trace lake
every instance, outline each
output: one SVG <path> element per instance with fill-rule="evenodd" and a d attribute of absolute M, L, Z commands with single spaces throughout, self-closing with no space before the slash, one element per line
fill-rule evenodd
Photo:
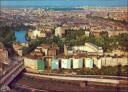
<path fill-rule="evenodd" d="M 26 43 L 27 41 L 26 42 L 26 38 L 25 35 L 26 37 L 26 32 L 24 31 L 16 31 L 15 33 L 16 41 L 22 43 Z"/>

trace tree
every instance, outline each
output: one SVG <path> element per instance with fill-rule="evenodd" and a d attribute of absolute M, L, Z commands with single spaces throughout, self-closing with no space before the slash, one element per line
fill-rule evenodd
<path fill-rule="evenodd" d="M 119 45 L 121 46 L 122 50 L 127 50 L 128 52 L 128 33 L 122 33 L 124 34 L 120 34 L 119 37 Z"/>

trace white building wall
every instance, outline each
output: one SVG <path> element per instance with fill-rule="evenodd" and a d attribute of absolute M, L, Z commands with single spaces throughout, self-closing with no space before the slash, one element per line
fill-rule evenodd
<path fill-rule="evenodd" d="M 36 37 L 38 36 L 39 38 L 40 34 L 40 30 L 39 32 L 37 29 L 33 31 L 33 36 Z"/>
<path fill-rule="evenodd" d="M 93 63 L 94 63 L 92 59 L 90 58 L 85 58 L 85 67 L 89 68 L 93 68 Z"/>
<path fill-rule="evenodd" d="M 79 59 L 73 59 L 73 67 L 74 69 L 79 68 Z"/>
<path fill-rule="evenodd" d="M 98 59 L 97 66 L 100 70 L 102 67 L 102 60 L 100 59 Z"/>
<path fill-rule="evenodd" d="M 73 48 L 74 50 L 78 50 L 90 52 L 98 52 L 96 50 L 87 46 L 74 46 Z"/>
<path fill-rule="evenodd" d="M 102 57 L 100 59 L 103 67 L 104 66 L 116 66 L 120 64 L 120 65 L 125 66 L 123 65 L 128 65 L 128 61 L 127 57 L 118 58 L 106 57 Z M 98 67 L 100 66 L 97 64 L 101 64 L 99 63 L 99 59 L 93 58 L 94 60 L 94 64 Z"/>
<path fill-rule="evenodd" d="M 24 58 L 24 66 L 29 68 L 36 69 L 37 69 L 37 63 L 35 59 Z"/>
<path fill-rule="evenodd" d="M 61 68 L 70 69 L 71 69 L 71 59 L 61 59 Z"/>

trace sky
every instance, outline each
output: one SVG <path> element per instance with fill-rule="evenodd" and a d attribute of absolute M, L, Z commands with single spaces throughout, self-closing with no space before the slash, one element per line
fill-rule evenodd
<path fill-rule="evenodd" d="M 9 6 L 13 6 L 17 5 L 22 6 L 127 6 L 128 4 L 128 0 L 0 0 L 1 2 L 2 7 L 4 5 Z"/>

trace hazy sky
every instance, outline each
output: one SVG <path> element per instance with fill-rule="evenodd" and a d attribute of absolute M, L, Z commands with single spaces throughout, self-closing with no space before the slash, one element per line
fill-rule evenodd
<path fill-rule="evenodd" d="M 29 6 L 29 5 L 42 6 L 126 6 L 128 4 L 128 0 L 0 0 L 1 1 L 1 5 L 8 5 L 6 6 L 10 5 L 14 6 L 15 5 L 22 5 L 20 6 L 24 5 Z"/>

